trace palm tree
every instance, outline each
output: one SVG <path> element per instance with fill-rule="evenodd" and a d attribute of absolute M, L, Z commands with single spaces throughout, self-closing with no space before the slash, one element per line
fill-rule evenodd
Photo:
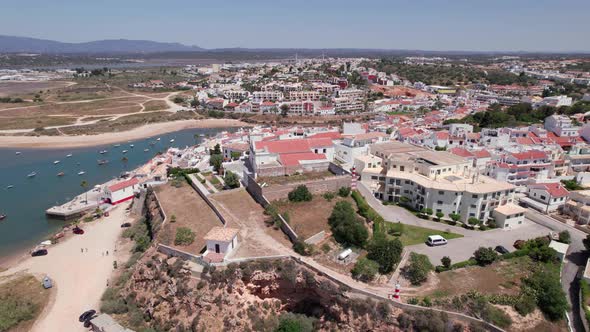
<path fill-rule="evenodd" d="M 88 186 L 88 182 L 85 180 L 83 180 L 80 185 L 86 192 L 85 193 L 86 197 L 85 201 L 86 199 L 86 204 L 88 204 L 87 196 L 87 192 L 86 189 Z"/>

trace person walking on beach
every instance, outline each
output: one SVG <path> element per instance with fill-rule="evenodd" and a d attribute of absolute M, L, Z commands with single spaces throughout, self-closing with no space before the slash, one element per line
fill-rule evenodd
<path fill-rule="evenodd" d="M 81 253 L 85 252 L 84 251 L 83 247 L 82 249 L 81 247 Z"/>

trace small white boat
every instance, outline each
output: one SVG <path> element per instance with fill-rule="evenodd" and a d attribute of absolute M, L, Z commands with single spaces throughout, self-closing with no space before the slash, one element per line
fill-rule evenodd
<path fill-rule="evenodd" d="M 114 147 L 120 147 L 120 144 L 115 144 Z"/>
<path fill-rule="evenodd" d="M 159 141 L 162 139 L 160 138 L 155 139 L 158 141 Z"/>
<path fill-rule="evenodd" d="M 14 188 L 14 185 L 8 185 L 6 188 L 6 189 L 10 189 Z"/>
<path fill-rule="evenodd" d="M 199 134 L 199 137 L 205 137 L 205 135 L 203 134 Z"/>
<path fill-rule="evenodd" d="M 176 140 L 174 139 L 172 139 L 171 138 L 170 143 L 172 143 Z"/>
<path fill-rule="evenodd" d="M 36 176 L 38 174 L 36 172 L 32 172 L 28 174 L 27 177 L 31 178 Z"/>
<path fill-rule="evenodd" d="M 144 152 L 148 152 L 150 150 L 146 148 L 145 150 L 144 148 Z"/>
<path fill-rule="evenodd" d="M 61 161 L 57 160 L 52 163 L 54 164 L 59 164 L 60 162 Z"/>
<path fill-rule="evenodd" d="M 105 154 L 109 151 L 105 150 L 103 150 L 98 153 L 102 154 Z"/>
<path fill-rule="evenodd" d="M 66 155 L 67 158 L 73 157 L 72 156 L 71 152 L 70 154 Z"/>
<path fill-rule="evenodd" d="M 60 172 L 56 175 L 59 177 L 61 177 L 65 175 L 65 173 L 64 172 Z"/>
<path fill-rule="evenodd" d="M 132 144 L 129 146 L 132 148 L 134 148 L 134 145 Z"/>
<path fill-rule="evenodd" d="M 124 154 L 128 152 L 128 150 L 123 150 L 122 153 L 124 153 Z"/>
<path fill-rule="evenodd" d="M 78 175 L 80 175 L 80 176 L 85 174 L 85 172 L 84 171 L 80 171 L 79 173 L 78 171 Z"/>
<path fill-rule="evenodd" d="M 20 151 L 15 151 L 17 152 L 14 154 L 19 155 L 22 153 Z"/>

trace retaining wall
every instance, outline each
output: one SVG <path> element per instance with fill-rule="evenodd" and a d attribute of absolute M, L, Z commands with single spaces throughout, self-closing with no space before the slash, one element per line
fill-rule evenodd
<path fill-rule="evenodd" d="M 225 226 L 226 223 L 226 219 L 224 217 L 213 203 L 209 200 L 208 195 L 210 194 L 208 191 L 199 181 L 193 174 L 189 174 L 188 176 L 189 182 L 191 185 L 203 199 L 207 204 L 213 211 Z"/>
<path fill-rule="evenodd" d="M 349 175 L 341 175 L 339 176 L 335 176 L 319 179 L 307 181 L 301 181 L 280 185 L 273 185 L 262 188 L 262 194 L 270 201 L 280 200 L 288 197 L 288 193 L 300 185 L 305 185 L 312 194 L 321 194 L 327 192 L 336 191 L 342 187 L 350 187 L 351 179 Z"/>

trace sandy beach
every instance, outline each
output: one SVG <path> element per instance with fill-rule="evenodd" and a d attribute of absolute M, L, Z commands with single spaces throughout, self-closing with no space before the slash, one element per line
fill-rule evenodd
<path fill-rule="evenodd" d="M 98 309 L 101 297 L 113 272 L 113 261 L 118 260 L 120 265 L 128 258 L 129 253 L 124 250 L 114 251 L 121 232 L 121 224 L 132 220 L 127 215 L 125 209 L 126 203 L 112 210 L 110 216 L 100 221 L 82 225 L 86 234 L 71 236 L 62 242 L 48 248 L 48 255 L 39 257 L 28 257 L 13 267 L 1 273 L 0 276 L 9 275 L 20 272 L 28 272 L 40 278 L 46 275 L 53 279 L 54 285 L 51 303 L 43 311 L 33 326 L 32 331 L 86 331 L 78 321 L 78 317 L 82 312 L 91 308 Z M 104 254 L 108 249 L 109 255 Z M 80 248 L 84 248 L 83 254 Z"/>
<path fill-rule="evenodd" d="M 35 148 L 48 149 L 84 147 L 116 143 L 146 138 L 157 135 L 193 128 L 213 128 L 236 127 L 245 127 L 252 126 L 239 120 L 227 119 L 204 119 L 202 120 L 184 120 L 149 124 L 127 131 L 84 136 L 85 135 L 75 136 L 0 136 L 0 147 L 9 148 Z"/>

